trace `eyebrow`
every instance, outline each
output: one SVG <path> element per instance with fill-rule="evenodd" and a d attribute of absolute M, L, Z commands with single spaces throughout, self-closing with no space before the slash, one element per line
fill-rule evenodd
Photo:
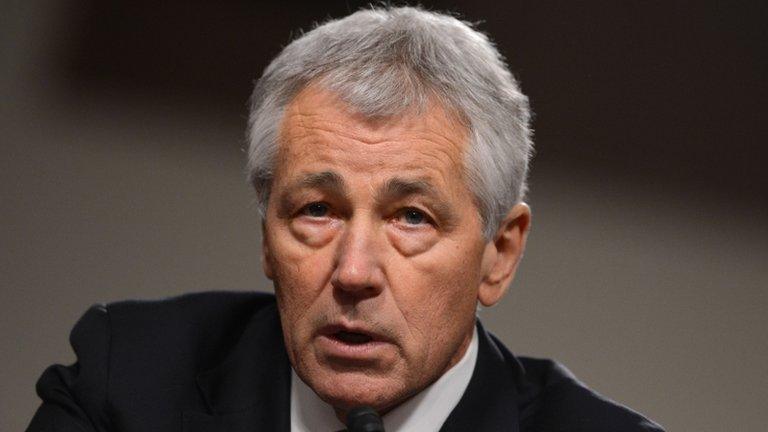
<path fill-rule="evenodd" d="M 440 195 L 436 187 L 426 180 L 416 179 L 405 179 L 396 177 L 388 180 L 382 188 L 377 192 L 377 202 L 384 198 L 403 198 L 412 195 L 422 195 L 434 198 L 438 198 Z"/>
<path fill-rule="evenodd" d="M 324 171 L 320 172 L 312 173 L 307 174 L 298 180 L 295 185 L 300 188 L 317 188 L 330 189 L 341 192 L 346 192 L 346 185 L 342 177 L 337 173 L 333 171 Z"/>
<path fill-rule="evenodd" d="M 309 173 L 305 175 L 288 185 L 279 198 L 278 211 L 278 215 L 287 215 L 292 209 L 293 202 L 291 198 L 299 191 L 303 189 L 322 189 L 336 195 L 343 196 L 348 196 L 346 183 L 342 177 L 337 173 L 333 171 L 323 171 L 319 172 Z"/>

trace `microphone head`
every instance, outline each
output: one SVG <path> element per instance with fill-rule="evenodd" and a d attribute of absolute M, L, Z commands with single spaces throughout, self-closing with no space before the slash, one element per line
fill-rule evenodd
<path fill-rule="evenodd" d="M 364 406 L 351 409 L 347 416 L 347 427 L 349 432 L 384 432 L 384 427 L 381 419 L 377 412 L 371 407 Z"/>

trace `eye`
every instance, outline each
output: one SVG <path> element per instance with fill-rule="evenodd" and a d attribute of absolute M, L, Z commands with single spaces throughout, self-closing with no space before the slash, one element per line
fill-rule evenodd
<path fill-rule="evenodd" d="M 329 212 L 329 208 L 327 204 L 320 202 L 313 202 L 303 207 L 300 212 L 301 215 L 305 215 L 311 217 L 318 218 L 322 217 L 327 216 Z"/>
<path fill-rule="evenodd" d="M 398 217 L 402 221 L 409 225 L 421 225 L 427 223 L 431 223 L 431 219 L 423 212 L 417 209 L 411 208 L 407 208 L 402 210 Z"/>

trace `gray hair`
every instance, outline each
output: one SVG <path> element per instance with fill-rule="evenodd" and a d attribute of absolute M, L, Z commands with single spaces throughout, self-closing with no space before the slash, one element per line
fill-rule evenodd
<path fill-rule="evenodd" d="M 448 112 L 454 112 L 467 125 L 470 140 L 465 161 L 465 175 L 483 223 L 483 235 L 491 240 L 506 213 L 525 196 L 528 164 L 532 149 L 528 100 L 521 92 L 504 59 L 487 36 L 474 29 L 473 25 L 450 16 L 411 7 L 391 8 L 386 7 L 361 10 L 344 18 L 322 24 L 292 42 L 272 61 L 256 84 L 252 95 L 248 129 L 248 178 L 255 187 L 260 214 L 265 217 L 273 177 L 278 144 L 279 129 L 285 108 L 297 93 L 311 83 L 316 83 L 333 92 L 363 115 L 370 117 L 391 116 L 413 109 L 423 111 L 431 98 L 435 98 Z"/>

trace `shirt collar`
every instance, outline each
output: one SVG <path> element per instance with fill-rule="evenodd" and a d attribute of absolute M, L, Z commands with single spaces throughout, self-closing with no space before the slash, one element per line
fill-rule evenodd
<path fill-rule="evenodd" d="M 409 432 L 416 431 L 423 432 L 438 431 L 460 400 L 470 381 L 477 361 L 478 347 L 477 327 L 475 327 L 469 347 L 460 361 L 445 373 L 436 381 L 417 394 L 382 417 L 386 431 L 394 432 Z M 292 370 L 291 377 L 291 395 L 290 418 L 292 432 L 326 432 L 344 429 L 344 424 L 338 420 L 332 407 L 324 402 Z"/>

